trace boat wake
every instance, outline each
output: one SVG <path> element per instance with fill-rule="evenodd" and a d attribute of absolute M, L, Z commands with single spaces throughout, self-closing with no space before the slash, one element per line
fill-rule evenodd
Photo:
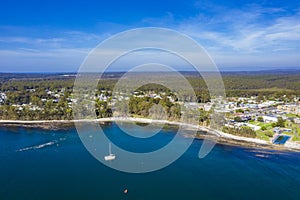
<path fill-rule="evenodd" d="M 28 147 L 22 148 L 16 151 L 19 152 L 33 150 L 44 148 L 50 146 L 57 144 L 58 144 L 59 141 L 63 141 L 67 139 L 65 138 L 60 138 L 59 140 L 55 140 L 45 143 L 41 144 Z"/>

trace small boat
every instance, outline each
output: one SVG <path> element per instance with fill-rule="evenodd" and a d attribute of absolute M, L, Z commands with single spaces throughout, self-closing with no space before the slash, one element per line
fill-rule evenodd
<path fill-rule="evenodd" d="M 105 161 L 110 161 L 115 159 L 116 158 L 115 154 L 112 154 L 111 151 L 111 143 L 109 143 L 109 155 L 108 155 L 104 157 Z"/>

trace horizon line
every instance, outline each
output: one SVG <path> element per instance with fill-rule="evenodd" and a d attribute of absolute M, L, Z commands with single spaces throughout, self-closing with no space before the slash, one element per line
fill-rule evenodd
<path fill-rule="evenodd" d="M 240 69 L 241 70 L 235 69 L 227 69 L 219 70 L 220 73 L 225 72 L 273 72 L 277 71 L 280 72 L 295 71 L 299 71 L 300 73 L 300 67 L 298 68 L 283 68 L 263 69 L 254 69 L 250 70 Z M 55 72 L 51 71 L 44 71 L 46 72 L 40 71 L 31 71 L 27 72 L 11 71 L 0 71 L 0 74 L 76 74 L 80 72 L 76 71 L 59 71 Z M 146 71 L 132 72 L 130 73 L 171 73 L 168 71 L 154 71 L 148 70 L 150 71 Z M 122 70 L 118 71 L 107 71 L 103 73 L 128 73 L 128 71 L 124 70 L 125 71 Z M 177 72 L 194 73 L 198 72 L 199 71 L 187 70 L 177 70 Z M 83 72 L 86 73 L 99 73 L 96 71 L 91 71 L 89 72 Z M 216 72 L 214 71 L 205 70 L 201 72 Z"/>

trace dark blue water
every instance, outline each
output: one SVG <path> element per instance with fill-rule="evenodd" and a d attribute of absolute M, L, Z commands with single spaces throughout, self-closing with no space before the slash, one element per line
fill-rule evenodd
<path fill-rule="evenodd" d="M 300 153 L 277 152 L 221 145 L 217 145 L 209 155 L 203 159 L 198 159 L 198 152 L 202 144 L 202 140 L 195 140 L 187 152 L 178 160 L 166 168 L 155 172 L 143 174 L 130 174 L 116 171 L 103 165 L 91 156 L 83 146 L 74 128 L 56 131 L 47 131 L 39 129 L 13 128 L 0 127 L 0 199 L 118 199 L 282 199 L 300 199 Z M 136 142 L 134 149 L 141 152 L 158 148 L 168 143 L 174 137 L 174 130 L 164 130 L 149 140 Z M 104 131 L 110 134 L 111 139 L 119 145 L 129 149 L 132 148 L 132 138 L 122 133 L 115 123 L 103 126 Z M 123 190 L 128 188 L 128 193 L 124 195 Z"/>

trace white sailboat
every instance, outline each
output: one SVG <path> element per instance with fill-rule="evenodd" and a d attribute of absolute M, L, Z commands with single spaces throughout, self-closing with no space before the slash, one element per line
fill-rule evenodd
<path fill-rule="evenodd" d="M 108 155 L 104 157 L 105 161 L 115 160 L 114 159 L 116 158 L 115 154 L 112 154 L 111 151 L 111 143 L 109 143 L 109 155 Z"/>

